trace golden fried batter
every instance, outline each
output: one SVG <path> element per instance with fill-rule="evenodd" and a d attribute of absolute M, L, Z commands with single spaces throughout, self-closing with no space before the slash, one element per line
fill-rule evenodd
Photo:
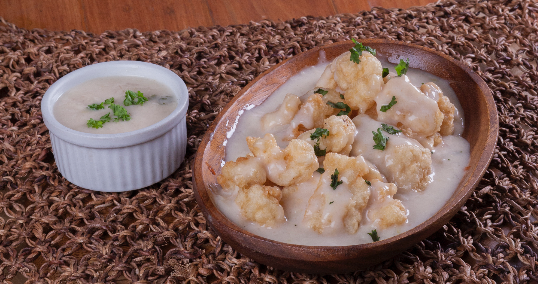
<path fill-rule="evenodd" d="M 290 122 L 298 111 L 301 103 L 300 98 L 292 94 L 287 94 L 283 102 L 278 109 L 271 113 L 267 113 L 261 118 L 261 122 L 262 126 L 265 130 L 269 130 L 277 126 L 278 126 L 290 123 Z"/>
<path fill-rule="evenodd" d="M 235 200 L 236 203 L 239 207 L 242 215 L 247 219 L 255 222 L 262 226 L 273 227 L 276 225 L 285 221 L 284 211 L 282 207 L 279 203 L 282 197 L 282 191 L 277 187 L 266 186 L 260 185 L 253 185 L 252 187 L 240 189 Z"/>
<path fill-rule="evenodd" d="M 239 157 L 235 162 L 233 161 L 226 162 L 221 171 L 221 174 L 217 176 L 217 181 L 224 190 L 234 190 L 240 188 L 247 188 L 255 184 L 264 184 L 266 181 L 266 174 L 265 169 L 259 160 L 259 159 L 252 156 L 248 156 L 246 157 Z"/>
<path fill-rule="evenodd" d="M 260 158 L 266 170 L 267 178 L 272 182 L 280 186 L 288 186 L 302 182 L 311 177 L 313 172 L 319 167 L 319 163 L 312 146 L 305 141 L 297 139 L 291 140 L 287 147 L 282 151 L 276 142 L 276 140 L 272 134 L 268 133 L 262 138 L 247 137 L 247 144 L 253 155 Z"/>

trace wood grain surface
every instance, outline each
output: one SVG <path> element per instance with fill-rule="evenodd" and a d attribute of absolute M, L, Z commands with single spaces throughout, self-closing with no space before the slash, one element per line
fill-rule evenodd
<path fill-rule="evenodd" d="M 119 30 L 130 28 L 146 31 L 165 29 L 170 30 L 180 30 L 191 27 L 220 25 L 247 24 L 251 21 L 259 21 L 265 19 L 269 19 L 277 21 L 308 16 L 326 16 L 347 13 L 355 13 L 376 7 L 393 8 L 407 8 L 413 6 L 422 6 L 436 1 L 432 0 L 293 0 L 277 0 L 271 1 L 249 0 L 162 0 L 158 1 L 136 0 L 124 0 L 120 1 L 102 0 L 0 0 L 0 17 L 22 28 L 30 29 L 41 28 L 52 30 L 69 30 L 76 29 L 94 33 L 100 33 L 106 30 Z"/>

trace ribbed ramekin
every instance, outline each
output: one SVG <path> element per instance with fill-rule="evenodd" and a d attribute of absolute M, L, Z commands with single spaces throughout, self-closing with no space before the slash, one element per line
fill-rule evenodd
<path fill-rule="evenodd" d="M 179 167 L 185 156 L 187 140 L 186 123 L 186 114 L 188 106 L 188 90 L 183 80 L 171 71 L 163 67 L 149 63 L 130 61 L 116 61 L 96 64 L 84 67 L 68 74 L 57 81 L 46 92 L 42 101 L 42 113 L 45 124 L 49 129 L 54 157 L 59 171 L 67 180 L 76 185 L 88 189 L 107 192 L 115 192 L 139 189 L 160 181 L 171 174 Z M 85 133 L 68 128 L 57 121 L 53 113 L 54 105 L 62 94 L 77 85 L 89 80 L 112 76 L 128 76 L 152 79 L 169 87 L 178 100 L 178 107 L 164 119 L 148 127 L 134 131 L 116 134 L 99 134 Z"/>

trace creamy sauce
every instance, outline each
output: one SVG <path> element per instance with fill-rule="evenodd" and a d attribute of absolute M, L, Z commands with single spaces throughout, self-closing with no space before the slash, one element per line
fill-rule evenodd
<path fill-rule="evenodd" d="M 177 106 L 177 99 L 168 87 L 154 80 L 137 77 L 119 77 L 114 77 L 100 78 L 88 81 L 76 86 L 62 94 L 54 106 L 54 116 L 62 125 L 75 130 L 88 133 L 103 134 L 108 134 L 129 132 L 147 127 L 160 121 L 172 113 Z M 114 118 L 112 109 L 111 111 L 106 104 L 104 109 L 96 110 L 89 109 L 88 105 L 100 103 L 112 97 L 114 98 L 114 103 L 120 105 L 125 108 L 132 118 L 128 121 L 120 121 L 116 122 L 112 121 L 104 123 L 103 127 L 98 129 L 88 127 L 87 123 L 90 118 L 98 120 L 104 115 L 110 112 L 110 117 Z M 128 90 L 142 92 L 149 100 L 142 105 L 137 105 L 125 106 L 123 102 L 125 98 L 125 92 Z"/>
<path fill-rule="evenodd" d="M 412 84 L 418 87 L 423 83 L 433 82 L 440 87 L 456 108 L 454 124 L 455 128 L 454 135 L 443 136 L 443 143 L 432 149 L 432 181 L 423 192 L 412 191 L 399 192 L 393 197 L 400 200 L 408 211 L 407 222 L 381 230 L 368 218 L 369 212 L 365 212 L 357 234 L 342 233 L 342 221 L 337 222 L 329 230 L 320 235 L 308 227 L 304 220 L 309 200 L 317 186 L 321 175 L 315 172 L 311 178 L 292 189 L 284 189 L 281 203 L 288 221 L 273 228 L 264 227 L 243 218 L 234 201 L 236 193 L 223 191 L 219 185 L 214 191 L 213 200 L 219 209 L 234 223 L 252 233 L 270 239 L 286 243 L 317 246 L 338 246 L 373 242 L 368 233 L 377 228 L 379 238 L 384 239 L 400 234 L 417 226 L 435 214 L 448 200 L 452 195 L 464 174 L 469 160 L 469 143 L 460 136 L 463 132 L 463 121 L 461 107 L 454 92 L 450 87 L 448 82 L 421 70 L 409 69 L 407 74 Z M 263 137 L 266 132 L 260 124 L 261 117 L 265 114 L 275 111 L 289 92 L 300 97 L 314 87 L 328 63 L 323 61 L 323 53 L 319 65 L 306 68 L 290 79 L 278 89 L 262 104 L 243 113 L 236 123 L 234 133 L 229 133 L 226 148 L 226 161 L 235 161 L 238 157 L 245 156 L 250 153 L 246 141 L 246 136 Z M 337 190 L 345 194 L 338 195 L 336 190 L 321 188 L 325 198 L 324 215 L 341 218 L 346 206 L 338 206 L 349 202 L 351 195 L 343 183 Z M 366 160 L 382 159 L 374 154 L 365 155 L 360 145 L 362 141 L 371 148 L 372 140 L 370 135 L 363 140 L 360 135 L 356 135 L 354 146 L 351 155 L 363 154 Z M 281 149 L 289 143 L 284 139 L 288 125 L 272 130 Z M 389 141 L 395 145 L 405 143 L 419 143 L 402 135 L 391 135 Z M 367 122 L 366 129 L 379 127 L 380 122 Z M 380 59 L 384 67 L 394 70 L 394 65 Z M 371 188 L 374 192 L 382 182 L 372 184 Z M 370 200 L 375 199 L 377 195 L 373 193 Z M 368 207 L 370 211 L 376 207 Z"/>

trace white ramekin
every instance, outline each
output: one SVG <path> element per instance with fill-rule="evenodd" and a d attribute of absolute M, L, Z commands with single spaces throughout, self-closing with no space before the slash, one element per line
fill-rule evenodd
<path fill-rule="evenodd" d="M 187 140 L 186 125 L 186 114 L 188 106 L 188 91 L 184 81 L 171 71 L 163 67 L 145 62 L 125 61 L 99 63 L 84 67 L 68 74 L 57 81 L 47 90 L 42 100 L 42 112 L 44 123 L 49 129 L 54 157 L 60 173 L 69 181 L 78 186 L 96 191 L 115 192 L 139 189 L 160 181 L 171 174 L 179 167 L 185 156 Z M 169 87 L 178 100 L 178 107 L 168 116 L 159 122 L 145 128 L 130 132 L 115 134 L 94 134 L 81 132 L 68 128 L 57 121 L 53 113 L 53 107 L 61 95 L 75 86 L 89 80 L 111 76 L 126 76 L 141 77 L 155 80 Z"/>

